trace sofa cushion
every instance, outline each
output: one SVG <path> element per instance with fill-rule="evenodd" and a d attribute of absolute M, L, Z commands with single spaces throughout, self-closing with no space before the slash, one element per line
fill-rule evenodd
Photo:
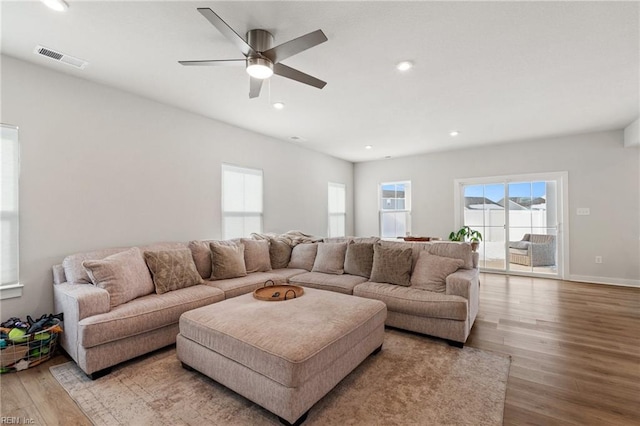
<path fill-rule="evenodd" d="M 465 321 L 468 315 L 468 301 L 463 297 L 432 292 L 406 287 L 374 282 L 366 282 L 355 286 L 353 294 L 356 296 L 375 299 L 383 301 L 387 306 L 388 311 L 402 313 L 415 316 L 456 320 Z"/>
<path fill-rule="evenodd" d="M 528 241 L 512 241 L 514 242 L 509 242 L 509 248 L 512 248 L 522 250 L 528 250 L 529 246 L 531 246 L 532 243 Z"/>
<path fill-rule="evenodd" d="M 67 283 L 76 284 L 92 284 L 92 281 L 82 263 L 87 260 L 100 260 L 114 254 L 120 253 L 127 250 L 127 248 L 120 248 L 113 248 L 73 254 L 65 257 L 62 263 Z"/>
<path fill-rule="evenodd" d="M 433 243 L 429 242 L 411 242 L 399 241 L 381 240 L 380 243 L 383 247 L 392 248 L 404 249 L 409 248 L 412 250 L 412 271 L 417 261 L 420 253 L 427 248 Z"/>
<path fill-rule="evenodd" d="M 317 252 L 312 270 L 313 272 L 317 272 L 340 275 L 344 273 L 344 268 L 345 256 L 347 248 L 347 242 L 343 243 L 324 243 L 318 244 Z"/>
<path fill-rule="evenodd" d="M 224 295 L 222 291 L 216 288 L 203 285 L 198 285 L 176 290 L 161 295 L 153 294 L 141 297 L 122 305 L 117 306 L 107 313 L 92 316 L 81 320 L 78 324 L 78 336 L 80 345 L 87 348 L 142 334 L 146 332 L 177 323 L 181 314 L 190 310 L 224 300 Z"/>
<path fill-rule="evenodd" d="M 307 271 L 311 271 L 313 267 L 317 251 L 318 244 L 314 243 L 304 243 L 296 245 L 292 248 L 291 258 L 287 267 L 295 269 L 304 269 Z"/>
<path fill-rule="evenodd" d="M 147 266 L 151 272 L 156 294 L 162 294 L 171 291 L 196 285 L 201 284 L 203 280 L 197 270 L 192 257 L 191 250 L 185 248 L 181 249 L 156 251 L 145 251 L 144 256 Z"/>
<path fill-rule="evenodd" d="M 291 278 L 297 275 L 309 272 L 303 269 L 283 268 L 279 269 L 273 269 L 269 272 L 276 276 L 279 281 L 286 282 Z"/>
<path fill-rule="evenodd" d="M 463 262 L 463 269 L 474 269 L 473 256 L 473 252 L 470 243 L 446 242 L 442 242 L 432 242 L 427 248 L 428 252 L 434 255 L 457 259 L 461 259 Z"/>
<path fill-rule="evenodd" d="M 271 272 L 258 272 L 246 275 L 246 276 L 221 280 L 205 281 L 205 284 L 211 286 L 218 288 L 224 292 L 226 298 L 230 298 L 252 292 L 257 288 L 263 286 L 269 280 L 271 280 L 278 284 L 286 282 L 286 278 L 270 271 Z"/>
<path fill-rule="evenodd" d="M 241 239 L 237 238 L 238 239 L 225 240 L 221 241 L 215 240 L 193 240 L 188 243 L 188 248 L 191 250 L 193 259 L 197 269 L 203 279 L 208 279 L 211 277 L 212 269 L 212 258 L 211 254 L 210 243 L 215 242 L 224 245 L 238 245 Z"/>
<path fill-rule="evenodd" d="M 93 251 L 78 253 L 67 256 L 62 263 L 65 274 L 66 281 L 75 284 L 92 284 L 91 280 L 82 264 L 86 260 L 98 260 L 103 259 L 111 255 L 128 250 L 131 247 L 121 247 L 117 248 L 111 248 Z M 152 250 L 167 250 L 171 249 L 184 248 L 186 244 L 179 242 L 161 242 L 138 247 L 141 251 Z"/>
<path fill-rule="evenodd" d="M 234 245 L 229 245 L 215 241 L 209 244 L 212 254 L 212 272 L 211 279 L 214 280 L 242 277 L 247 275 L 244 257 L 244 244 Z"/>
<path fill-rule="evenodd" d="M 464 265 L 464 261 L 460 259 L 455 259 L 431 254 L 424 250 L 420 255 L 411 277 L 411 287 L 441 293 L 445 293 L 446 289 L 446 277 L 456 271 Z"/>
<path fill-rule="evenodd" d="M 355 286 L 361 283 L 366 282 L 366 278 L 358 276 L 345 274 L 341 275 L 329 274 L 317 272 L 308 272 L 288 278 L 290 283 L 297 284 L 308 287 L 348 294 L 352 294 Z"/>
<path fill-rule="evenodd" d="M 344 269 L 347 274 L 355 275 L 367 278 L 370 278 L 373 264 L 374 244 L 372 243 L 354 243 L 348 245 L 346 252 Z"/>
<path fill-rule="evenodd" d="M 153 293 L 155 289 L 150 273 L 146 265 L 139 247 L 132 248 L 99 260 L 86 260 L 82 263 L 86 270 L 94 285 L 104 289 L 109 293 L 110 299 L 110 307 L 113 308 L 117 306 L 130 301 L 138 297 Z"/>
<path fill-rule="evenodd" d="M 397 248 L 387 247 L 377 244 L 374 247 L 373 265 L 370 280 L 376 282 L 381 282 L 406 286 L 410 286 L 410 279 L 412 263 L 412 248 Z"/>
<path fill-rule="evenodd" d="M 272 269 L 278 269 L 287 268 L 291 257 L 292 248 L 287 242 L 272 238 L 269 240 L 270 244 L 269 250 L 271 266 Z"/>
<path fill-rule="evenodd" d="M 259 272 L 265 272 L 272 269 L 270 257 L 269 242 L 268 240 L 255 240 L 243 238 L 241 242 L 244 246 L 244 256 L 246 272 L 248 273 Z"/>
<path fill-rule="evenodd" d="M 194 263 L 200 275 L 203 279 L 207 279 L 211 276 L 212 268 L 211 250 L 208 244 L 214 240 L 208 241 L 193 240 L 188 243 L 188 248 L 190 249 Z"/>

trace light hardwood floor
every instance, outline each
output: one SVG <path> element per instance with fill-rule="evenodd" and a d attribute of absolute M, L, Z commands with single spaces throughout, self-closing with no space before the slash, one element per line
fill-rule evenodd
<path fill-rule="evenodd" d="M 512 361 L 507 389 L 504 418 L 504 425 L 640 425 L 640 289 L 488 274 L 481 274 L 480 310 L 467 345 L 511 355 Z M 48 367 L 68 360 L 61 355 L 36 368 L 0 376 L 1 399 L 0 416 L 16 416 L 34 420 L 33 425 L 91 425 L 89 421 L 50 374 Z"/>

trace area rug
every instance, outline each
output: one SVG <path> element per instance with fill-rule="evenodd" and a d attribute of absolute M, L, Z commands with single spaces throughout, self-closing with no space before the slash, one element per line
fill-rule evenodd
<path fill-rule="evenodd" d="M 382 352 L 369 357 L 310 410 L 306 425 L 502 425 L 507 380 L 511 361 L 509 357 L 468 347 L 462 349 L 451 347 L 442 341 L 397 330 L 386 330 Z M 73 362 L 50 367 L 52 374 L 95 425 L 280 425 L 276 416 L 201 374 L 183 369 L 176 357 L 174 346 L 119 365 L 108 375 L 92 382 Z"/>

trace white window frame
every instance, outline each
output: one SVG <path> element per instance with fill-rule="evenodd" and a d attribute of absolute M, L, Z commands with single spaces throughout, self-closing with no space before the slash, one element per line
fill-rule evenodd
<path fill-rule="evenodd" d="M 262 233 L 263 229 L 264 195 L 264 181 L 263 170 L 244 167 L 223 163 L 221 171 L 221 181 L 222 189 L 221 194 L 222 198 L 221 202 L 222 216 L 222 226 L 221 230 L 223 239 L 228 239 L 236 237 L 236 236 L 227 235 L 226 220 L 228 218 L 239 218 L 258 217 L 260 220 L 260 225 L 259 230 L 251 231 Z M 245 210 L 235 211 L 227 211 L 225 207 L 225 171 L 239 173 L 247 175 L 255 175 L 260 176 L 261 182 L 261 188 L 260 211 L 249 211 Z M 251 235 L 244 235 L 241 237 L 248 237 Z"/>
<path fill-rule="evenodd" d="M 16 230 L 14 235 L 7 235 L 7 231 L 0 223 L 0 234 L 2 241 L 2 249 L 0 253 L 0 269 L 2 276 L 0 283 L 0 299 L 16 298 L 21 296 L 23 287 L 19 279 L 19 189 L 20 167 L 20 146 L 17 126 L 0 124 L 1 133 L 0 162 L 1 171 L 0 186 L 0 193 L 2 197 L 0 201 L 0 214 L 2 222 L 8 221 L 12 222 L 12 228 Z M 9 277 L 5 276 L 7 270 L 12 271 Z M 7 203 L 12 207 L 6 208 Z"/>
<path fill-rule="evenodd" d="M 411 200 L 412 184 L 410 180 L 399 181 L 383 182 L 378 185 L 379 222 L 379 234 L 381 238 L 394 238 L 411 235 Z M 400 184 L 405 185 L 405 195 L 404 200 L 405 202 L 404 209 L 385 209 L 383 205 L 383 187 L 389 185 L 397 185 Z M 406 225 L 405 230 L 405 235 L 397 235 L 390 237 L 383 237 L 383 218 L 385 214 L 396 214 L 404 211 L 405 215 L 405 221 Z"/>
<path fill-rule="evenodd" d="M 328 182 L 328 213 L 327 236 L 330 237 L 346 237 L 346 185 L 341 183 Z M 344 198 L 342 205 L 345 207 L 341 210 L 332 211 L 331 208 L 332 204 L 331 200 L 332 196 L 339 196 L 340 194 L 335 191 L 341 191 Z M 337 233 L 332 232 L 331 226 L 332 218 L 337 218 L 342 218 L 344 233 L 340 235 L 336 232 Z"/>

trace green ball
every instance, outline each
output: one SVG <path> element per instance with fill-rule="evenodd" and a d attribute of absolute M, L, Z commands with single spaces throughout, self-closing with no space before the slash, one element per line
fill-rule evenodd
<path fill-rule="evenodd" d="M 49 333 L 45 332 L 43 332 L 41 333 L 35 334 L 34 338 L 37 340 L 46 340 L 50 338 L 51 337 Z"/>
<path fill-rule="evenodd" d="M 9 336 L 9 339 L 15 342 L 20 343 L 24 342 L 28 339 L 24 336 L 26 335 L 26 331 L 22 329 L 18 328 L 13 328 L 9 333 L 8 338 Z"/>

